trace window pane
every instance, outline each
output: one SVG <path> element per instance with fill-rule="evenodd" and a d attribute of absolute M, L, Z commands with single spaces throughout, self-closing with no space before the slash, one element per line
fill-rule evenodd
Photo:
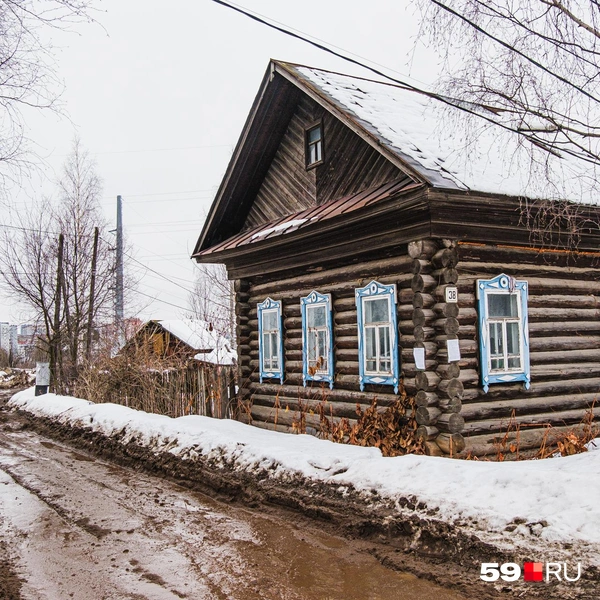
<path fill-rule="evenodd" d="M 378 322 L 385 323 L 389 323 L 390 319 L 388 297 L 384 298 L 380 298 L 371 300 L 365 300 L 364 306 L 365 312 L 365 323 L 374 323 Z"/>
<path fill-rule="evenodd" d="M 321 138 L 321 128 L 320 126 L 312 128 L 308 132 L 308 140 L 309 144 L 319 141 Z"/>
<path fill-rule="evenodd" d="M 390 332 L 388 327 L 379 327 L 379 352 L 381 357 L 386 357 L 386 358 L 390 356 Z"/>
<path fill-rule="evenodd" d="M 511 369 L 520 369 L 521 367 L 521 360 L 519 356 L 514 356 L 516 357 L 509 357 L 508 362 L 508 368 Z"/>
<path fill-rule="evenodd" d="M 496 322 L 490 322 L 489 325 L 490 351 L 490 355 L 494 356 L 498 355 L 503 356 L 504 352 L 504 343 L 502 329 L 502 323 Z"/>
<path fill-rule="evenodd" d="M 518 294 L 503 294 L 487 293 L 488 303 L 488 307 L 489 317 L 518 317 L 518 313 L 517 304 Z"/>
<path fill-rule="evenodd" d="M 270 334 L 266 333 L 263 333 L 263 346 L 262 350 L 263 358 L 263 368 L 266 369 L 270 368 L 271 353 L 270 338 Z"/>
<path fill-rule="evenodd" d="M 504 358 L 501 358 L 497 359 L 492 359 L 491 362 L 491 370 L 504 370 Z"/>
<path fill-rule="evenodd" d="M 326 327 L 326 306 L 307 306 L 307 319 L 309 328 L 318 327 Z"/>
<path fill-rule="evenodd" d="M 272 311 L 262 311 L 263 327 L 263 331 L 270 331 L 278 329 L 277 322 L 277 311 L 270 310 Z"/>
<path fill-rule="evenodd" d="M 519 354 L 520 350 L 519 343 L 519 322 L 506 322 L 507 338 L 507 354 L 512 355 Z"/>
<path fill-rule="evenodd" d="M 317 332 L 313 330 L 308 332 L 307 340 L 308 344 L 308 358 L 309 362 L 315 362 L 317 355 Z"/>
<path fill-rule="evenodd" d="M 373 372 L 377 370 L 376 365 L 376 356 L 377 358 L 376 349 L 377 343 L 376 336 L 377 332 L 376 328 L 372 327 L 365 328 L 365 333 L 366 367 L 367 371 L 371 371 Z"/>
<path fill-rule="evenodd" d="M 278 353 L 279 355 L 278 333 L 274 332 L 270 334 L 271 346 L 271 357 L 272 355 L 271 364 L 271 368 L 276 369 L 278 368 L 279 362 Z"/>

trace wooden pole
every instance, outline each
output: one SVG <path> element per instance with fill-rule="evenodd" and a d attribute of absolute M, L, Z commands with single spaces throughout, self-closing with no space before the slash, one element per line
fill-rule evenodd
<path fill-rule="evenodd" d="M 60 349 L 60 310 L 62 291 L 61 291 L 64 236 L 61 232 L 58 239 L 58 245 L 57 268 L 54 315 L 53 324 L 53 337 L 51 347 L 51 378 L 52 386 L 55 392 L 57 391 L 57 367 L 59 359 Z"/>

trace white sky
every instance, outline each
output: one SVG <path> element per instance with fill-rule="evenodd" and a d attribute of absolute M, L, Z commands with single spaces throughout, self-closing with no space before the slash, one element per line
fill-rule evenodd
<path fill-rule="evenodd" d="M 131 254 L 140 262 L 129 265 L 142 276 L 139 291 L 146 295 L 134 299 L 140 318 L 179 318 L 184 315 L 194 277 L 194 264 L 189 258 L 268 63 L 273 58 L 370 76 L 341 60 L 207 0 L 178 0 L 168 3 L 151 0 L 98 0 L 97 24 L 79 26 L 74 33 L 53 32 L 52 39 L 58 62 L 58 74 L 66 86 L 62 98 L 70 120 L 51 113 L 26 115 L 30 138 L 37 144 L 37 152 L 44 158 L 43 177 L 35 176 L 10 193 L 21 202 L 42 193 L 50 194 L 76 132 L 95 160 L 104 185 L 101 203 L 112 223 L 115 219 L 117 193 L 124 198 L 124 226 Z M 419 28 L 414 4 L 389 0 L 372 0 L 367 3 L 354 0 L 308 0 L 293 3 L 274 0 L 242 0 L 246 8 L 382 65 L 417 82 L 430 82 L 437 68 L 430 54 L 422 50 L 413 56 L 413 44 Z M 23 321 L 28 317 L 13 304 L 0 300 L 0 320 Z M 149 268 L 179 284 L 174 286 Z"/>

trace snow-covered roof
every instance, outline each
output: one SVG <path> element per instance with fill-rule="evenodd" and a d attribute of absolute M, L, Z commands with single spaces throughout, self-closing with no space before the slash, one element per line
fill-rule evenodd
<path fill-rule="evenodd" d="M 344 113 L 351 115 L 353 120 L 434 187 L 451 188 L 533 198 L 563 199 L 587 203 L 597 203 L 594 186 L 596 178 L 589 163 L 568 155 L 554 156 L 543 153 L 540 163 L 532 165 L 531 156 L 519 135 L 504 128 L 504 120 L 509 118 L 480 106 L 468 105 L 472 111 L 478 112 L 481 118 L 473 117 L 467 130 L 460 119 L 464 114 L 455 101 L 448 103 L 409 88 L 301 66 L 285 65 L 286 70 L 310 84 Z"/>
<path fill-rule="evenodd" d="M 198 352 L 194 357 L 197 360 L 213 364 L 226 365 L 233 365 L 236 359 L 236 353 L 232 350 L 231 345 L 227 339 L 216 332 L 206 321 L 198 319 L 187 319 L 183 320 L 161 320 L 156 322 L 180 340 Z"/>

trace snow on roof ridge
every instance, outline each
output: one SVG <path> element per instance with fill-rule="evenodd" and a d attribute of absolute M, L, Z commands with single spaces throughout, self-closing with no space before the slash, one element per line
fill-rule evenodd
<path fill-rule="evenodd" d="M 582 203 L 597 204 L 596 176 L 589 171 L 595 169 L 594 165 L 567 154 L 561 156 L 543 155 L 539 165 L 531 159 L 520 135 L 507 129 L 509 113 L 489 106 L 463 101 L 412 87 L 306 66 L 296 66 L 284 63 L 302 79 L 315 87 L 365 130 L 435 187 L 452 188 L 522 197 L 550 199 L 563 199 Z M 485 118 L 471 123 L 468 128 L 459 123 L 460 127 L 451 126 L 463 114 L 460 107 L 467 107 L 470 111 Z"/>

